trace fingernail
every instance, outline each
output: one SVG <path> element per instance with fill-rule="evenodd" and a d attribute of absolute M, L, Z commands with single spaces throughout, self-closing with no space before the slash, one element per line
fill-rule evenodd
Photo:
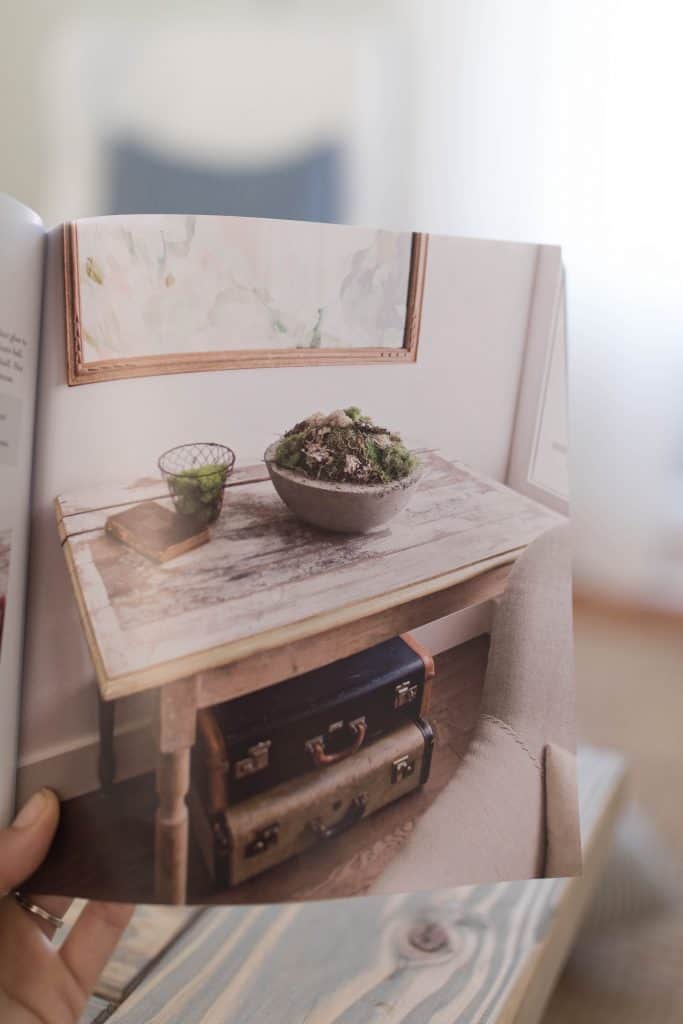
<path fill-rule="evenodd" d="M 12 828 L 23 829 L 29 828 L 36 824 L 47 808 L 48 804 L 47 792 L 44 790 L 40 790 L 33 795 L 24 805 L 19 812 L 12 824 Z"/>

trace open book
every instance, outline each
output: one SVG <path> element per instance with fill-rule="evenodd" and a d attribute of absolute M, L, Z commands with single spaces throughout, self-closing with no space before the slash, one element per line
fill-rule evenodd
<path fill-rule="evenodd" d="M 256 902 L 313 899 L 577 872 L 581 866 L 576 805 L 567 484 L 564 286 L 559 248 L 325 224 L 207 216 L 116 216 L 83 220 L 46 231 L 35 213 L 0 195 L 0 824 L 35 790 L 51 786 L 63 801 L 60 828 L 50 855 L 26 890 L 145 902 Z"/>

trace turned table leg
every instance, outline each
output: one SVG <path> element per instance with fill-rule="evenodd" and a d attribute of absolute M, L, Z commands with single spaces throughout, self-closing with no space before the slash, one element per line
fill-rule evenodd
<path fill-rule="evenodd" d="M 189 791 L 191 752 L 195 737 L 196 721 L 196 686 L 193 678 L 168 683 L 158 694 L 158 710 L 157 733 L 158 749 L 156 774 L 158 801 L 155 822 L 155 896 L 158 902 L 173 904 L 185 904 L 187 897 L 187 882 L 189 835 L 189 817 L 186 799 Z"/>
<path fill-rule="evenodd" d="M 98 712 L 100 740 L 98 770 L 100 785 L 105 794 L 111 793 L 115 774 L 114 732 L 115 722 L 115 701 L 105 701 L 98 693 Z"/>
<path fill-rule="evenodd" d="M 160 902 L 172 904 L 182 904 L 186 902 L 189 832 L 189 822 L 186 798 L 189 789 L 190 771 L 190 749 L 186 748 L 170 753 L 158 753 L 157 780 L 158 805 L 155 824 L 155 895 Z"/>

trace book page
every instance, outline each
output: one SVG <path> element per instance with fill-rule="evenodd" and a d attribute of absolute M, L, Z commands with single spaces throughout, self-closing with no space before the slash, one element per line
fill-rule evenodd
<path fill-rule="evenodd" d="M 392 239 L 350 227 L 340 249 L 338 225 L 278 224 L 278 260 L 248 259 L 253 232 L 237 218 L 194 217 L 187 240 L 175 220 L 131 216 L 81 222 L 48 232 L 32 502 L 32 524 L 18 793 L 21 800 L 43 784 L 56 789 L 63 805 L 58 841 L 26 890 L 147 903 L 253 903 L 326 898 L 536 876 L 544 872 L 544 750 L 551 742 L 569 752 L 563 873 L 578 870 L 568 534 L 564 515 L 505 484 L 540 246 L 437 236 Z M 515 589 L 520 599 L 493 665 L 487 664 L 492 606 L 528 550 L 532 560 Z M 321 344 L 286 349 L 294 362 L 258 362 L 282 328 L 314 313 Z M 377 342 L 375 363 L 358 357 L 366 345 L 337 350 L 324 330 L 342 303 L 346 337 Z M 412 345 L 387 346 L 387 322 Z M 317 276 L 311 238 L 324 256 Z M 481 744 L 497 753 L 481 765 Z M 553 338 L 550 316 L 541 341 Z M 526 658 L 543 660 L 531 673 Z"/>
<path fill-rule="evenodd" d="M 22 662 L 24 614 L 35 391 L 39 342 L 45 234 L 42 223 L 35 213 L 8 196 L 0 194 L 0 822 L 6 822 L 13 810 L 19 694 Z"/>

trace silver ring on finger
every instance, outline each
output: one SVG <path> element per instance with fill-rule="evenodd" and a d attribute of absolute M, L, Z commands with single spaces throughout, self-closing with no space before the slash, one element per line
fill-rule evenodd
<path fill-rule="evenodd" d="M 13 894 L 15 900 L 22 909 L 48 923 L 57 929 L 62 927 L 64 923 L 63 919 L 50 913 L 42 907 L 34 903 L 26 896 L 17 889 Z"/>

